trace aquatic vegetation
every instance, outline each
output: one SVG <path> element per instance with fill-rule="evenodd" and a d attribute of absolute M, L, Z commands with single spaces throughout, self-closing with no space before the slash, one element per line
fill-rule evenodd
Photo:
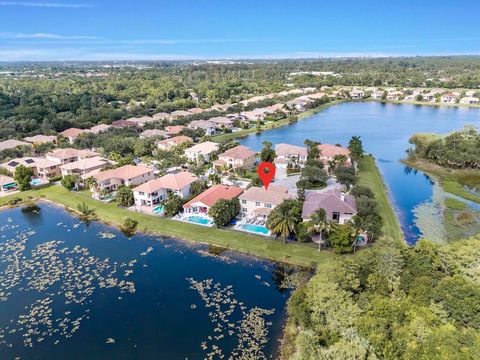
<path fill-rule="evenodd" d="M 135 286 L 133 282 L 116 277 L 117 265 L 106 258 L 102 259 L 91 254 L 89 249 L 79 246 L 69 247 L 62 241 L 53 240 L 44 242 L 32 247 L 28 242 L 35 232 L 34 230 L 18 231 L 13 238 L 5 239 L 0 245 L 0 302 L 7 302 L 12 297 L 24 292 L 34 295 L 33 303 L 26 305 L 24 312 L 10 319 L 9 325 L 0 326 L 0 345 L 11 347 L 14 334 L 21 334 L 24 346 L 31 347 L 49 338 L 55 338 L 56 345 L 63 338 L 70 338 L 79 329 L 82 322 L 89 317 L 90 310 L 86 307 L 91 303 L 93 294 L 100 288 L 116 288 L 121 293 L 135 293 Z M 14 229 L 19 226 L 10 223 L 1 227 L 2 231 Z M 136 260 L 128 262 L 130 267 L 134 265 Z M 125 276 L 132 274 L 133 270 L 129 269 Z M 69 309 L 60 313 L 59 309 Z M 57 226 L 64 226 L 59 222 Z"/>
<path fill-rule="evenodd" d="M 210 309 L 209 314 L 213 327 L 213 334 L 208 336 L 199 346 L 206 352 L 206 359 L 220 358 L 237 359 L 267 359 L 264 353 L 264 348 L 268 340 L 268 329 L 272 324 L 264 319 L 273 314 L 275 309 L 264 309 L 257 307 L 252 308 L 248 310 L 244 303 L 239 301 L 235 298 L 235 294 L 231 285 L 223 287 L 220 283 L 214 283 L 212 279 L 197 281 L 192 278 L 187 278 L 191 289 L 196 290 L 205 304 L 205 308 Z M 224 352 L 221 342 L 228 337 L 237 337 L 237 344 L 228 357 Z M 196 308 L 193 303 L 191 309 Z"/>

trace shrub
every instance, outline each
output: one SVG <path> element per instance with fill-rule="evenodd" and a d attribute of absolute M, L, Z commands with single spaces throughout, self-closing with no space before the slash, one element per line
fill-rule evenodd
<path fill-rule="evenodd" d="M 15 197 L 11 199 L 8 202 L 8 204 L 13 206 L 14 205 L 18 204 L 18 203 L 22 202 L 22 198 L 20 197 Z"/>
<path fill-rule="evenodd" d="M 121 230 L 125 235 L 129 237 L 133 236 L 137 228 L 138 222 L 138 221 L 133 219 L 129 217 L 126 217 L 122 219 L 121 228 Z"/>

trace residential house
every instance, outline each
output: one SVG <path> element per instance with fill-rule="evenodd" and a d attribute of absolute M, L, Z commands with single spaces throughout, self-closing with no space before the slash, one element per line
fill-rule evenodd
<path fill-rule="evenodd" d="M 214 135 L 216 131 L 216 126 L 214 123 L 207 120 L 195 120 L 190 122 L 187 126 L 191 129 L 202 129 L 204 130 L 206 135 L 209 136 Z"/>
<path fill-rule="evenodd" d="M 151 180 L 133 189 L 135 204 L 139 206 L 152 206 L 168 199 L 170 194 L 174 194 L 184 199 L 188 198 L 190 195 L 191 184 L 197 181 L 197 177 L 189 172 L 182 172 L 175 174 L 168 174 L 160 178 Z"/>
<path fill-rule="evenodd" d="M 86 150 L 80 150 L 72 148 L 65 148 L 63 149 L 56 149 L 46 154 L 46 159 L 57 162 L 61 165 L 87 158 L 99 155 L 94 152 Z"/>
<path fill-rule="evenodd" d="M 349 92 L 350 97 L 353 99 L 363 99 L 365 95 L 364 91 L 357 89 L 353 89 L 353 90 Z"/>
<path fill-rule="evenodd" d="M 127 121 L 135 123 L 137 127 L 143 127 L 148 123 L 160 121 L 159 119 L 149 116 L 141 116 L 143 117 L 135 118 L 131 118 L 127 119 Z"/>
<path fill-rule="evenodd" d="M 214 185 L 183 205 L 184 212 L 190 214 L 190 213 L 199 214 L 203 214 L 207 215 L 210 208 L 221 199 L 227 200 L 231 200 L 238 197 L 243 191 L 243 189 L 238 187 L 232 186 L 218 185 Z"/>
<path fill-rule="evenodd" d="M 108 160 L 100 156 L 95 156 L 93 157 L 85 158 L 77 161 L 68 163 L 60 166 L 62 176 L 71 175 L 79 175 L 83 179 L 85 179 L 92 175 L 93 175 L 111 164 Z"/>
<path fill-rule="evenodd" d="M 474 97 L 466 96 L 468 97 L 463 97 L 460 101 L 461 104 L 474 105 L 478 105 L 480 101 L 479 99 L 480 98 Z"/>
<path fill-rule="evenodd" d="M 305 147 L 297 146 L 289 144 L 282 143 L 280 144 L 276 144 L 275 147 L 276 157 L 274 162 L 277 168 L 287 168 L 289 164 L 292 167 L 300 167 L 304 165 L 307 159 L 307 150 Z"/>
<path fill-rule="evenodd" d="M 134 128 L 134 129 L 138 128 L 138 124 L 136 122 L 128 120 L 119 120 L 112 122 L 111 126 L 115 128 Z"/>
<path fill-rule="evenodd" d="M 154 178 L 154 169 L 144 166 L 125 165 L 121 167 L 109 170 L 102 171 L 93 175 L 93 177 L 97 183 L 91 190 L 92 190 L 93 197 L 98 198 L 103 190 L 110 192 L 117 190 L 121 185 L 130 186 L 136 186 L 148 182 Z"/>
<path fill-rule="evenodd" d="M 54 145 L 57 141 L 57 137 L 56 136 L 38 135 L 34 135 L 36 136 L 26 137 L 23 140 L 30 143 L 35 144 L 53 143 Z"/>
<path fill-rule="evenodd" d="M 179 135 L 181 136 L 176 136 L 171 138 L 159 141 L 156 142 L 158 148 L 162 150 L 169 150 L 175 146 L 177 146 L 181 145 L 185 143 L 193 143 L 193 141 L 191 137 L 185 136 Z"/>
<path fill-rule="evenodd" d="M 309 103 L 313 101 L 312 100 L 305 96 L 306 97 L 301 97 L 288 101 L 287 102 L 287 107 L 294 109 L 300 112 L 302 112 L 306 111 Z"/>
<path fill-rule="evenodd" d="M 86 133 L 87 131 L 82 129 L 76 128 L 69 128 L 59 133 L 59 135 L 60 135 L 66 138 L 71 143 L 69 144 L 73 144 L 76 138 L 82 134 Z"/>
<path fill-rule="evenodd" d="M 111 128 L 111 125 L 103 124 L 99 124 L 90 128 L 89 131 L 90 132 L 94 134 L 98 134 L 106 131 Z"/>
<path fill-rule="evenodd" d="M 23 157 L 21 158 L 16 158 L 12 159 L 7 162 L 0 165 L 0 167 L 1 167 L 7 170 L 12 174 L 15 174 L 15 171 L 18 166 L 21 165 L 31 168 L 33 171 L 35 177 L 36 173 L 35 163 L 37 159 L 38 158 L 30 157 Z"/>
<path fill-rule="evenodd" d="M 191 115 L 193 115 L 190 112 L 182 110 L 176 110 L 178 111 L 173 111 L 170 115 L 171 120 L 173 120 L 177 119 Z"/>
<path fill-rule="evenodd" d="M 160 112 L 160 113 L 153 114 L 152 117 L 156 121 L 166 120 L 170 119 L 170 114 L 164 112 Z"/>
<path fill-rule="evenodd" d="M 352 195 L 347 195 L 336 189 L 334 190 L 329 190 L 320 193 L 316 192 L 311 192 L 307 193 L 303 206 L 302 213 L 302 218 L 304 221 L 308 221 L 314 212 L 321 208 L 325 210 L 327 219 L 342 224 L 348 223 L 357 212 L 355 199 Z"/>
<path fill-rule="evenodd" d="M 430 102 L 435 102 L 435 94 L 431 92 L 429 93 L 424 94 L 420 95 L 422 96 L 423 101 Z"/>
<path fill-rule="evenodd" d="M 3 194 L 8 192 L 13 191 L 17 189 L 17 184 L 14 179 L 8 176 L 2 175 L 0 175 L 0 194 L 3 193 Z"/>
<path fill-rule="evenodd" d="M 196 107 L 198 108 L 192 108 L 187 111 L 192 114 L 197 114 L 202 113 L 206 111 L 205 109 L 200 108 Z"/>
<path fill-rule="evenodd" d="M 372 99 L 380 100 L 384 98 L 383 97 L 385 93 L 385 91 L 383 90 L 374 90 L 371 94 Z"/>
<path fill-rule="evenodd" d="M 468 90 L 470 91 L 466 91 L 465 94 L 466 97 L 474 97 L 476 93 L 476 91 L 474 90 Z"/>
<path fill-rule="evenodd" d="M 214 167 L 218 169 L 227 168 L 231 168 L 235 169 L 239 168 L 250 169 L 255 165 L 255 157 L 256 153 L 252 150 L 245 146 L 239 145 L 228 150 L 218 156 L 218 160 L 213 162 Z"/>
<path fill-rule="evenodd" d="M 327 167 L 328 169 L 329 165 L 329 161 L 333 161 L 335 157 L 339 155 L 343 155 L 347 157 L 347 161 L 346 161 L 345 165 L 351 165 L 350 152 L 348 149 L 340 146 L 329 144 L 320 144 L 322 145 L 318 145 L 319 151 L 320 149 L 320 154 L 319 158 Z"/>
<path fill-rule="evenodd" d="M 157 137 L 168 138 L 170 137 L 168 133 L 166 131 L 158 129 L 149 129 L 151 130 L 146 130 L 141 133 L 140 133 L 139 137 L 142 138 Z"/>
<path fill-rule="evenodd" d="M 227 117 L 214 117 L 209 119 L 208 120 L 208 121 L 213 123 L 215 126 L 217 130 L 229 129 L 233 128 L 233 120 L 232 120 Z"/>
<path fill-rule="evenodd" d="M 252 121 L 263 121 L 265 117 L 265 116 L 268 112 L 268 109 L 264 108 L 257 108 L 259 109 L 254 109 L 250 111 L 245 111 L 240 114 L 242 116 L 246 119 Z"/>
<path fill-rule="evenodd" d="M 270 185 L 267 190 L 263 187 L 250 187 L 242 194 L 239 197 L 240 204 L 241 208 L 240 212 L 243 217 L 252 218 L 262 217 L 262 218 L 266 219 L 272 210 L 286 199 L 292 198 L 292 196 L 287 193 L 287 188 L 279 185 Z"/>
<path fill-rule="evenodd" d="M 167 126 L 166 125 L 165 130 L 169 136 L 178 135 L 184 128 L 185 130 L 185 126 L 180 125 L 177 125 L 173 126 Z"/>
<path fill-rule="evenodd" d="M 13 149 L 19 146 L 25 146 L 32 147 L 32 144 L 28 142 L 16 140 L 14 139 L 8 139 L 10 140 L 1 141 L 0 144 L 0 151 L 6 150 L 9 149 Z"/>
<path fill-rule="evenodd" d="M 204 142 L 195 145 L 185 150 L 185 154 L 188 159 L 193 162 L 209 162 L 213 153 L 215 153 L 218 149 L 218 144 L 214 142 Z"/>
<path fill-rule="evenodd" d="M 60 162 L 55 160 L 51 160 L 47 158 L 37 158 L 33 165 L 35 169 L 35 173 L 37 177 L 42 179 L 46 181 L 61 174 L 60 167 Z"/>
<path fill-rule="evenodd" d="M 401 91 L 391 91 L 387 93 L 386 99 L 390 101 L 399 101 L 402 96 L 403 96 L 403 92 Z"/>
<path fill-rule="evenodd" d="M 441 96 L 440 99 L 441 103 L 445 103 L 452 104 L 456 103 L 456 99 L 458 98 L 460 94 L 456 92 L 450 92 Z"/>

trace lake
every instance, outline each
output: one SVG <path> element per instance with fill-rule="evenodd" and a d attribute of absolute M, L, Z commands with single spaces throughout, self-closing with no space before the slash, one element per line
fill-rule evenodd
<path fill-rule="evenodd" d="M 128 238 L 116 229 L 97 222 L 86 224 L 62 208 L 46 203 L 40 203 L 41 210 L 37 212 L 22 212 L 21 207 L 0 211 L 0 359 L 45 359 L 204 359 L 210 354 L 234 359 L 243 355 L 259 359 L 270 358 L 275 354 L 283 325 L 285 304 L 291 292 L 278 286 L 284 274 L 293 270 L 271 262 L 256 259 L 231 252 L 215 253 L 207 246 L 142 234 Z"/>
<path fill-rule="evenodd" d="M 365 151 L 374 155 L 387 187 L 393 204 L 408 243 L 412 244 L 416 242 L 421 233 L 417 225 L 414 210 L 421 204 L 431 201 L 433 192 L 433 181 L 420 171 L 407 171 L 404 165 L 400 162 L 409 146 L 408 140 L 412 134 L 420 132 L 445 133 L 460 129 L 467 124 L 480 125 L 480 111 L 476 109 L 449 107 L 421 106 L 406 104 L 384 104 L 376 102 L 351 102 L 332 106 L 310 117 L 290 125 L 267 131 L 241 139 L 241 144 L 260 151 L 263 141 L 302 145 L 305 139 L 317 140 L 323 143 L 339 144 L 346 146 L 352 135 L 358 135 L 362 138 Z"/>

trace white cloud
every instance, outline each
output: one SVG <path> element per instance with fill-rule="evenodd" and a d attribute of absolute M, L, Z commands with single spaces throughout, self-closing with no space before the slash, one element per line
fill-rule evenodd
<path fill-rule="evenodd" d="M 72 36 L 63 35 L 48 33 L 34 33 L 28 34 L 24 33 L 20 33 L 2 32 L 0 34 L 0 38 L 19 39 L 40 39 L 57 40 L 55 39 L 62 40 L 91 40 L 100 39 L 99 37 L 91 36 L 82 36 L 84 35 L 76 36 L 78 35 Z"/>
<path fill-rule="evenodd" d="M 31 7 L 54 8 L 88 8 L 93 6 L 90 4 L 75 4 L 59 3 L 37 2 L 31 2 L 9 1 L 0 1 L 0 6 L 14 6 Z"/>

